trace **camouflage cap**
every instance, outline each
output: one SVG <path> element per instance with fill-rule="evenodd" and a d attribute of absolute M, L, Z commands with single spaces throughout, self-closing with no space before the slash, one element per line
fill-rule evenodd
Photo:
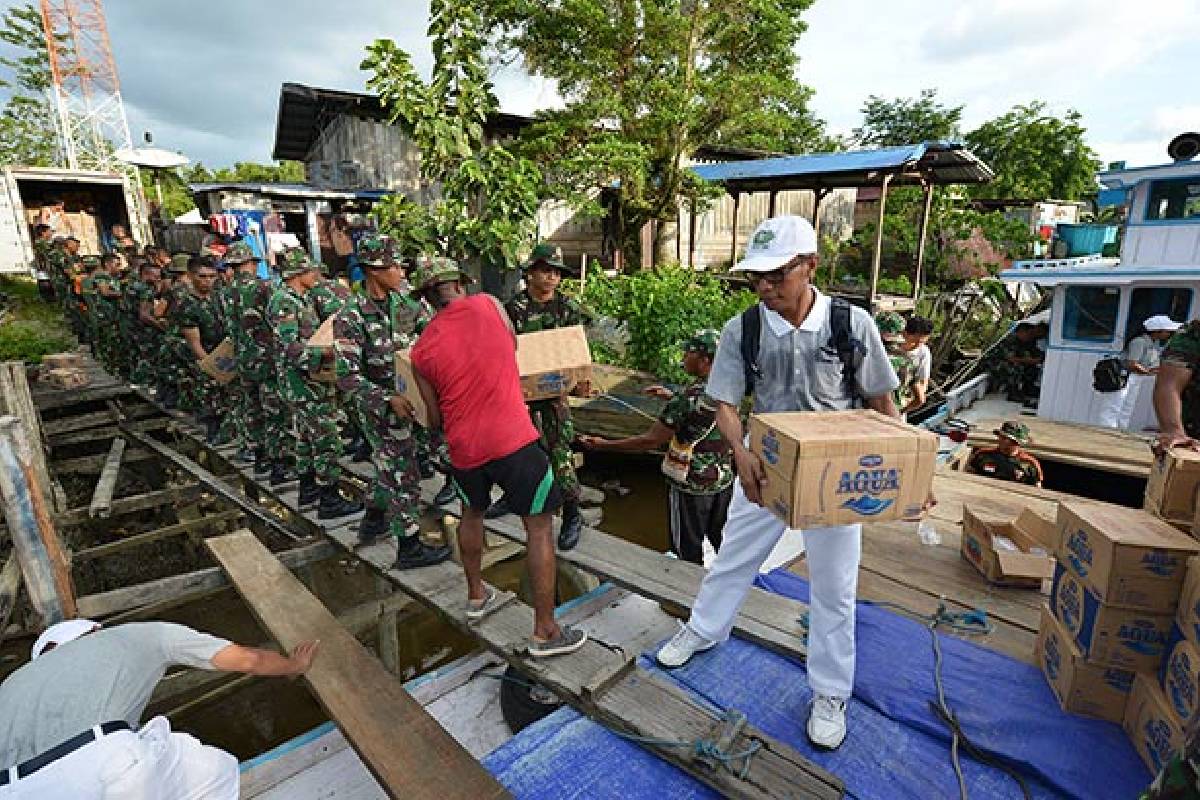
<path fill-rule="evenodd" d="M 244 242 L 239 241 L 231 244 L 226 251 L 223 260 L 227 265 L 234 266 L 244 263 L 258 260 L 251 248 Z"/>
<path fill-rule="evenodd" d="M 697 352 L 705 354 L 711 357 L 715 355 L 719 341 L 719 331 L 712 328 L 706 328 L 695 333 L 684 342 L 683 346 L 684 352 Z"/>
<path fill-rule="evenodd" d="M 576 275 L 577 271 L 567 266 L 563 260 L 561 248 L 544 242 L 535 246 L 528 257 L 522 265 L 522 270 L 526 271 L 537 266 L 546 266 L 556 269 L 561 273 Z"/>
<path fill-rule="evenodd" d="M 1006 421 L 997 429 L 992 432 L 996 435 L 1006 437 L 1023 446 L 1027 446 L 1031 444 L 1032 440 L 1028 426 L 1020 422 Z"/>
<path fill-rule="evenodd" d="M 177 253 L 171 257 L 170 263 L 167 269 L 169 274 L 183 274 L 187 272 L 191 257 L 186 253 Z"/>
<path fill-rule="evenodd" d="M 905 326 L 905 321 L 898 313 L 892 312 L 883 312 L 876 316 L 875 321 L 881 335 L 884 340 L 895 340 L 903 337 Z"/>
<path fill-rule="evenodd" d="M 298 276 L 310 271 L 319 270 L 319 265 L 312 260 L 304 249 L 300 247 L 292 247 L 285 250 L 282 254 L 281 274 L 285 280 Z"/>
<path fill-rule="evenodd" d="M 393 245 L 389 237 L 382 235 L 370 235 L 360 240 L 357 245 L 356 254 L 358 260 L 363 266 L 374 267 L 389 265 L 395 261 Z"/>
<path fill-rule="evenodd" d="M 472 283 L 472 278 L 460 269 L 459 265 L 454 259 L 437 256 L 421 255 L 413 259 L 413 264 L 409 274 L 410 290 L 412 294 L 417 294 L 439 283 L 457 280 L 465 284 Z"/>

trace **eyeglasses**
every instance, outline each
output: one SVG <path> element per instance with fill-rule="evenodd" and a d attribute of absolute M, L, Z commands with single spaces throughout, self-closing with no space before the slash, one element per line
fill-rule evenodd
<path fill-rule="evenodd" d="M 750 280 L 752 286 L 764 281 L 770 285 L 775 286 L 780 285 L 799 265 L 799 263 L 793 263 L 767 272 L 751 273 Z"/>

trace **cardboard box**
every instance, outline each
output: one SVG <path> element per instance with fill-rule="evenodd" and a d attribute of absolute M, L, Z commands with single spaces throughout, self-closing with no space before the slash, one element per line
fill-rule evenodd
<path fill-rule="evenodd" d="M 1178 531 L 1168 523 L 1143 511 L 1116 506 L 1082 502 L 1062 502 L 1059 507 L 1058 519 L 1060 535 L 1058 561 L 1068 566 L 1107 605 L 1169 614 L 1175 610 L 1182 586 L 1188 558 L 1200 552 L 1200 542 Z"/>
<path fill-rule="evenodd" d="M 414 419 L 422 426 L 429 427 L 429 413 L 415 378 L 415 374 L 411 359 L 411 348 L 396 352 L 395 370 L 396 376 L 396 391 L 408 399 L 414 410 Z"/>
<path fill-rule="evenodd" d="M 211 377 L 219 384 L 224 385 L 233 380 L 237 374 L 232 341 L 227 337 L 199 363 L 201 370 Z"/>
<path fill-rule="evenodd" d="M 766 467 L 768 483 L 764 490 L 763 503 L 792 528 L 809 528 L 919 516 L 931 487 L 938 446 L 938 436 L 868 409 L 842 412 L 800 412 L 755 414 L 750 417 L 750 446 Z"/>
<path fill-rule="evenodd" d="M 1043 606 L 1038 638 L 1035 647 L 1035 655 L 1047 681 L 1063 709 L 1069 712 L 1118 723 L 1122 721 L 1134 678 L 1135 672 L 1089 664 L 1073 642 L 1070 634 L 1053 615 L 1048 606 Z"/>
<path fill-rule="evenodd" d="M 1200 557 L 1194 557 L 1188 560 L 1184 584 L 1181 592 L 1176 614 L 1176 623 L 1183 635 L 1195 644 L 1200 646 Z"/>
<path fill-rule="evenodd" d="M 1196 497 L 1200 482 L 1200 452 L 1175 447 L 1161 458 L 1153 458 L 1147 484 L 1144 502 L 1145 510 L 1176 525 L 1183 525 L 1185 530 L 1190 530 L 1196 515 Z"/>
<path fill-rule="evenodd" d="M 1159 675 L 1159 682 L 1175 720 L 1184 730 L 1200 713 L 1200 648 L 1184 636 L 1179 628 L 1175 625 Z"/>
<path fill-rule="evenodd" d="M 998 585 L 1040 589 L 1043 580 L 1053 578 L 1055 561 L 1053 556 L 1057 543 L 1057 528 L 1055 523 L 1042 517 L 1029 509 L 1023 509 L 1016 519 L 1003 523 L 985 521 L 964 505 L 961 550 L 962 557 L 977 568 L 990 582 Z"/>
<path fill-rule="evenodd" d="M 1160 688 L 1151 677 L 1140 673 L 1135 679 L 1123 722 L 1124 729 L 1135 749 L 1151 772 L 1157 774 L 1161 768 L 1184 744 L 1184 732 L 1171 716 L 1168 703 Z"/>
<path fill-rule="evenodd" d="M 1090 664 L 1142 672 L 1157 672 L 1165 654 L 1173 622 L 1173 616 L 1104 605 L 1071 570 L 1065 568 L 1060 561 L 1056 566 L 1051 596 L 1051 607 L 1055 616 L 1069 633 L 1079 650 Z"/>
<path fill-rule="evenodd" d="M 331 315 L 322 323 L 306 343 L 307 347 L 321 352 L 321 367 L 316 373 L 312 375 L 313 379 L 323 383 L 336 383 L 336 372 L 334 364 L 333 347 L 334 338 L 333 331 L 333 325 L 334 317 Z"/>
<path fill-rule="evenodd" d="M 526 401 L 557 397 L 568 394 L 580 382 L 590 381 L 592 373 L 592 359 L 583 326 L 568 327 L 517 335 L 517 359 L 523 396 Z"/>

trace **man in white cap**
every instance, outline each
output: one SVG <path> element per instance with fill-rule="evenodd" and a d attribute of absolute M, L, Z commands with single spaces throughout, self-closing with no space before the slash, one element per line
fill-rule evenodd
<path fill-rule="evenodd" d="M 705 392 L 717 403 L 716 423 L 732 448 L 738 478 L 723 534 L 723 545 L 696 597 L 688 623 L 659 652 L 656 659 L 666 667 L 676 667 L 728 638 L 735 618 L 759 568 L 788 528 L 761 504 L 765 473 L 761 460 L 746 447 L 738 406 L 745 394 L 753 392 L 754 412 L 835 411 L 862 405 L 898 418 L 892 395 L 899 383 L 874 322 L 868 312 L 822 295 L 811 282 L 818 263 L 816 234 L 808 220 L 794 215 L 765 220 L 751 237 L 745 259 L 733 268 L 745 272 L 758 294 L 758 347 L 751 366 L 745 360 L 755 349 L 742 346 L 745 315 L 731 320 L 724 327 Z M 855 600 L 861 545 L 860 524 L 803 530 L 811 587 L 807 669 L 813 700 L 807 726 L 808 736 L 817 747 L 837 748 L 846 736 L 845 705 L 852 692 L 855 664 Z"/>
<path fill-rule="evenodd" d="M 1148 401 L 1160 364 L 1162 351 L 1167 340 L 1183 325 L 1162 314 L 1149 317 L 1142 324 L 1143 332 L 1128 341 L 1123 352 L 1124 365 L 1128 371 L 1128 380 L 1125 388 L 1105 394 L 1099 422 L 1102 426 L 1128 430 L 1140 431 L 1154 423 L 1151 415 L 1152 403 L 1139 403 L 1144 394 Z"/>
<path fill-rule="evenodd" d="M 236 644 L 176 624 L 161 622 L 132 623 L 105 629 L 91 620 L 75 619 L 50 626 L 34 644 L 30 662 L 13 673 L 0 685 L 0 800 L 85 800 L 206 798 L 235 800 L 239 790 L 238 762 L 232 755 L 206 745 L 189 735 L 172 731 L 164 716 L 139 725 L 154 688 L 169 667 L 180 666 L 267 676 L 297 676 L 309 670 L 317 649 L 317 642 L 304 642 L 289 656 Z"/>

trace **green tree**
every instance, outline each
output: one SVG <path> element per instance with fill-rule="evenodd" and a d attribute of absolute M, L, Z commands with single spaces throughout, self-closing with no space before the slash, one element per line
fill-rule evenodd
<path fill-rule="evenodd" d="M 827 144 L 822 125 L 807 108 L 811 90 L 797 81 L 796 45 L 806 26 L 801 17 L 813 0 L 560 0 L 478 0 L 501 58 L 520 58 L 528 72 L 555 80 L 566 107 L 544 112 L 526 135 L 527 151 L 546 171 L 549 193 L 569 200 L 584 213 L 605 213 L 596 201 L 598 191 L 618 187 L 619 201 L 612 222 L 620 248 L 630 258 L 637 253 L 639 232 L 646 222 L 658 221 L 659 246 L 681 206 L 703 207 L 717 191 L 696 178 L 686 164 L 700 146 L 710 144 L 742 145 L 771 150 L 802 151 Z"/>
<path fill-rule="evenodd" d="M 925 89 L 915 98 L 885 99 L 875 95 L 869 96 L 862 106 L 863 123 L 852 131 L 853 141 L 863 147 L 888 147 L 915 144 L 925 141 L 954 139 L 958 135 L 963 106 L 944 106 L 937 98 L 937 90 Z"/>
<path fill-rule="evenodd" d="M 485 123 L 499 108 L 488 73 L 482 24 L 474 0 L 432 0 L 428 33 L 435 58 L 431 78 L 427 83 L 417 73 L 408 54 L 390 40 L 378 40 L 369 46 L 361 68 L 371 73 L 367 83 L 391 113 L 390 122 L 402 124 L 420 150 L 422 178 L 440 187 L 441 198 L 428 207 L 415 204 L 400 195 L 391 195 L 375 207 L 382 228 L 410 252 L 434 249 L 465 261 L 478 258 L 484 268 L 512 269 L 533 240 L 542 176 L 535 163 L 513 152 L 506 144 L 485 139 Z"/>
<path fill-rule="evenodd" d="M 0 19 L 0 40 L 9 46 L 13 54 L 0 57 L 0 64 L 8 74 L 0 80 L 0 88 L 8 96 L 0 115 L 0 162 L 32 166 L 51 166 L 57 163 L 59 155 L 53 109 L 48 92 L 53 82 L 40 14 L 32 3 L 9 8 Z"/>
<path fill-rule="evenodd" d="M 1078 111 L 1070 110 L 1060 118 L 1050 114 L 1045 103 L 1036 100 L 1026 105 L 1018 105 L 1006 113 L 985 123 L 964 137 L 970 148 L 996 171 L 996 180 L 971 188 L 971 195 L 985 198 L 1001 198 L 1078 200 L 1096 192 L 1095 174 L 1100 165 L 1095 153 L 1085 141 L 1086 130 Z"/>

